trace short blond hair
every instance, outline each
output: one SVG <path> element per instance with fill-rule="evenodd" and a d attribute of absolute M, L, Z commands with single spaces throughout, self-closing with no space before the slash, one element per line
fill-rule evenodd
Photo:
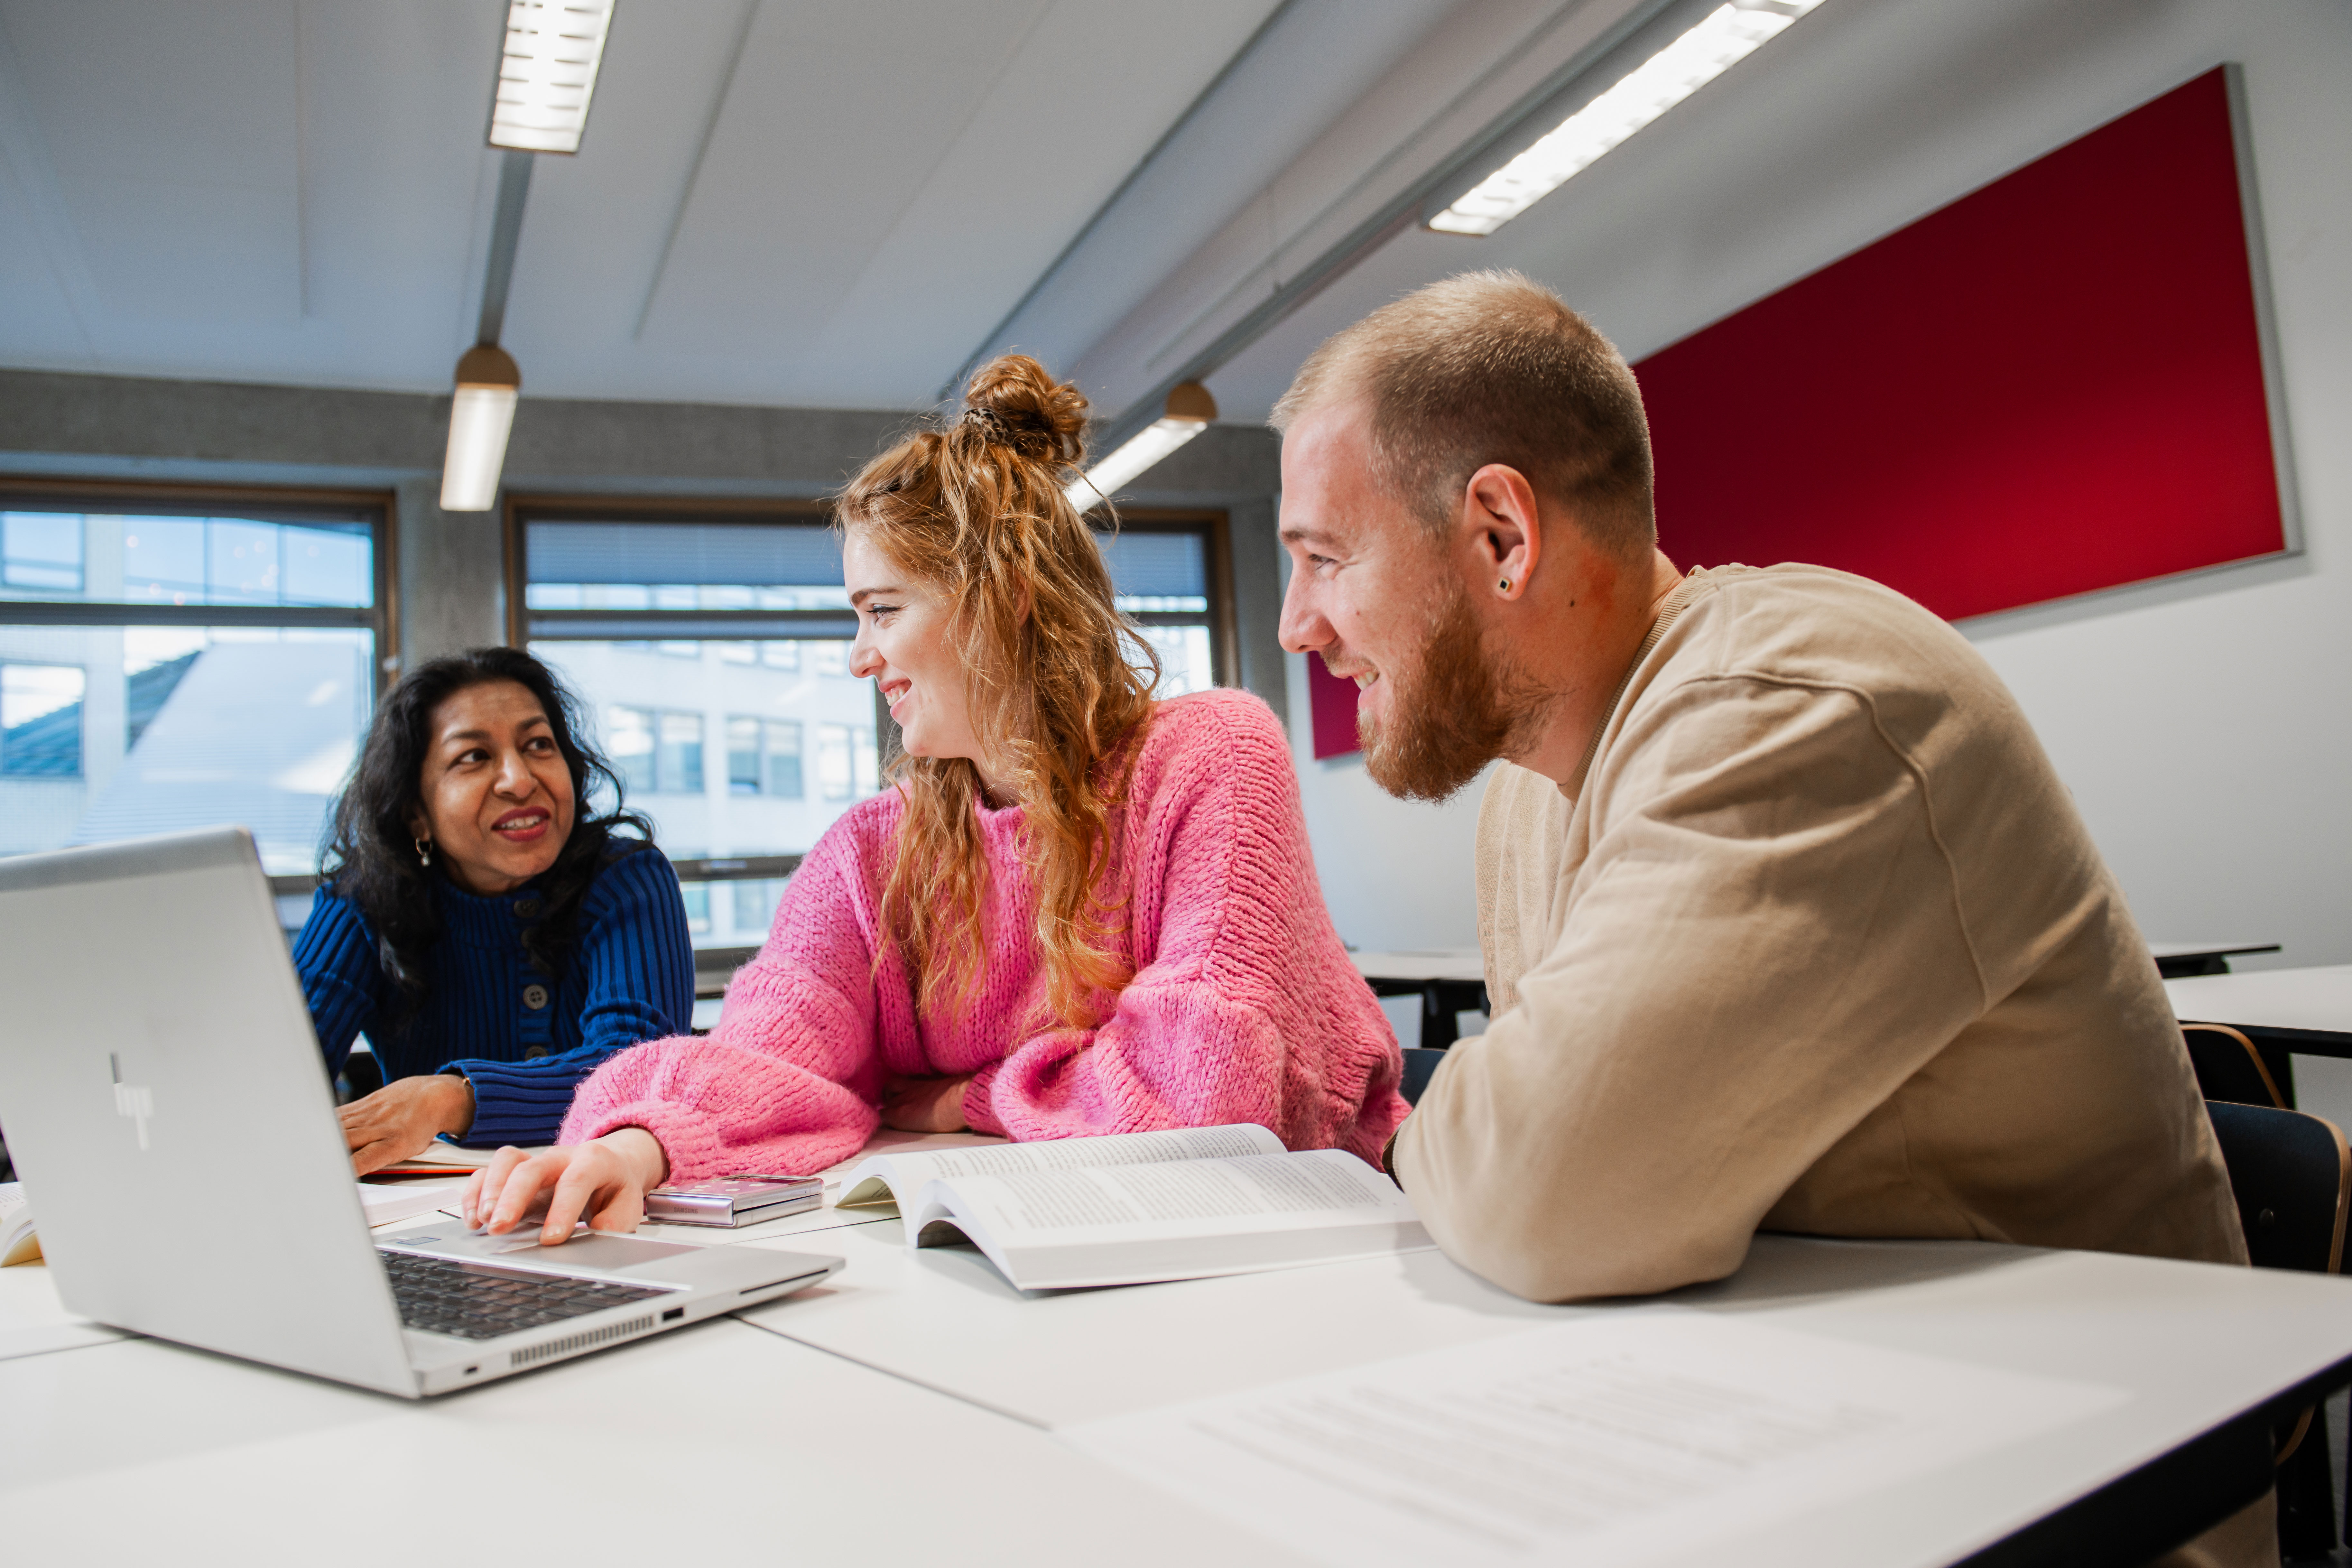
<path fill-rule="evenodd" d="M 1565 504 L 1596 545 L 1632 559 L 1655 547 L 1652 457 L 1646 423 L 1634 375 L 1608 340 L 1550 289 L 1516 271 L 1496 269 L 1459 274 L 1406 295 L 1329 338 L 1308 358 L 1274 410 L 1270 424 L 1284 433 L 1308 410 L 1334 402 L 1361 401 L 1370 416 L 1370 443 L 1381 480 L 1436 531 L 1452 526 L 1469 475 L 1493 462 L 1522 471 L 1539 494 Z"/>

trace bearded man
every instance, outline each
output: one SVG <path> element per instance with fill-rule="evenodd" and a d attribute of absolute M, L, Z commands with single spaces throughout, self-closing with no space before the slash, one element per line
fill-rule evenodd
<path fill-rule="evenodd" d="M 1307 361 L 1273 417 L 1284 438 L 1281 539 L 1293 562 L 1281 637 L 1356 683 L 1368 773 L 1392 795 L 1442 801 L 1499 757 L 1482 805 L 1475 858 L 1491 1025 L 1452 1048 L 1384 1158 L 1449 1256 L 1515 1293 L 1549 1301 L 1661 1291 L 1733 1273 L 1759 1228 L 1840 1237 L 1970 1238 L 2243 1264 L 2247 1256 L 2226 1173 L 2157 971 L 2115 882 L 2013 698 L 1965 638 L 1907 598 L 1858 577 L 1807 564 L 1678 571 L 1656 545 L 1647 429 L 1634 378 L 1610 343 L 1549 291 L 1512 272 L 1459 276 L 1397 301 L 1329 340 Z M 2204 1540 L 2208 1561 L 2276 1561 L 2267 1500 Z"/>
<path fill-rule="evenodd" d="M 1906 598 L 1859 577 L 1805 564 L 1679 571 L 1656 546 L 1648 435 L 1634 378 L 1609 342 L 1549 291 L 1511 272 L 1455 277 L 1393 303 L 1323 344 L 1283 399 L 1283 541 L 1294 562 L 1282 640 L 1356 682 L 1368 773 L 1392 795 L 1442 801 L 1501 758 L 1483 801 L 1476 849 L 1480 929 L 1494 1016 L 1485 1036 L 1455 1045 L 1390 1151 L 1394 1171 L 1452 1256 L 1523 1296 L 1547 1300 L 1658 1291 L 1730 1274 L 1759 1227 L 1844 1237 L 1965 1237 L 2243 1263 L 2239 1219 L 2177 1025 L 2120 893 L 2014 700 L 1965 638 Z"/>

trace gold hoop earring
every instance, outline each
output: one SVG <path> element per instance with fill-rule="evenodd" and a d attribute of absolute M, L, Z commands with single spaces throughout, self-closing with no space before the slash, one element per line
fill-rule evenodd
<path fill-rule="evenodd" d="M 417 837 L 414 842 L 420 866 L 429 868 L 432 863 L 431 850 L 432 843 L 428 838 Z"/>

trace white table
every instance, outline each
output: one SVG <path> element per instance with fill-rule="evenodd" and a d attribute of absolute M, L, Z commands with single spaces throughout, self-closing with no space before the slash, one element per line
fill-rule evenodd
<path fill-rule="evenodd" d="M 1378 996 L 1419 995 L 1423 1001 L 1422 1018 L 1416 1045 L 1421 1048 L 1445 1049 L 1458 1038 L 1457 1014 L 1486 1007 L 1483 956 L 1477 948 L 1349 952 L 1350 960 Z"/>
<path fill-rule="evenodd" d="M 1297 1564 L 1298 1558 L 1070 1450 L 1043 1432 L 728 1319 L 425 1404 L 401 1401 L 141 1340 L 0 1363 L 0 1500 L 9 1563 L 412 1565 L 446 1553 L 470 1564 L 885 1562 L 1026 1564 Z"/>
<path fill-rule="evenodd" d="M 2181 942 L 2150 942 L 2148 945 L 2166 978 L 2229 973 L 2227 961 L 2230 957 L 2282 951 L 2279 943 L 2242 940 L 2210 940 Z"/>
<path fill-rule="evenodd" d="M 2227 1024 L 2242 1028 L 2262 1041 L 2307 1054 L 2352 1057 L 2352 964 L 2191 977 L 2165 983 L 2177 1016 L 2182 1020 Z"/>
<path fill-rule="evenodd" d="M 740 1560 L 1299 1563 L 1301 1556 L 1079 1451 L 1079 1424 L 1546 1326 L 1620 1323 L 1642 1305 L 1534 1306 L 1491 1288 L 1435 1254 L 1128 1289 L 1023 1295 L 968 1249 L 907 1250 L 889 1211 L 826 1209 L 707 1240 L 844 1255 L 850 1267 L 823 1286 L 749 1313 L 418 1405 L 134 1338 L 0 1362 L 0 1500 L 12 1560 L 131 1563 L 217 1542 L 223 1562 L 410 1562 L 435 1543 L 584 1560 Z M 2266 1420 L 2352 1377 L 2352 1280 L 1962 1243 L 1842 1243 L 1765 1237 L 1735 1279 L 1669 1298 L 1702 1319 L 1791 1331 L 1822 1343 L 1926 1354 L 1993 1372 L 2094 1382 L 2122 1391 L 2113 1408 L 1873 1493 L 1669 1562 L 1891 1565 L 1957 1562 L 2008 1535 L 2013 1561 L 2137 1563 L 2268 1482 Z M 39 1304 L 17 1268 L 0 1277 L 0 1320 Z"/>

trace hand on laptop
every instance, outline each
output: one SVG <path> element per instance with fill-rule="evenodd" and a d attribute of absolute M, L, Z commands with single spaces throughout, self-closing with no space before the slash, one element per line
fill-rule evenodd
<path fill-rule="evenodd" d="M 593 1230 L 633 1232 L 643 1220 L 645 1194 L 667 1176 L 667 1155 L 658 1141 L 643 1128 L 626 1127 L 583 1144 L 559 1146 L 531 1156 L 511 1146 L 499 1150 L 489 1165 L 475 1173 L 464 1192 L 463 1213 L 467 1223 L 498 1235 L 510 1232 L 540 1204 L 545 1205 L 540 1237 L 542 1245 L 556 1245 L 570 1237 L 578 1220 L 585 1217 Z"/>
<path fill-rule="evenodd" d="M 460 1135 L 470 1127 L 475 1110 L 470 1082 L 457 1074 L 404 1077 L 341 1108 L 339 1113 L 357 1175 L 407 1159 L 425 1149 L 443 1131 Z"/>

